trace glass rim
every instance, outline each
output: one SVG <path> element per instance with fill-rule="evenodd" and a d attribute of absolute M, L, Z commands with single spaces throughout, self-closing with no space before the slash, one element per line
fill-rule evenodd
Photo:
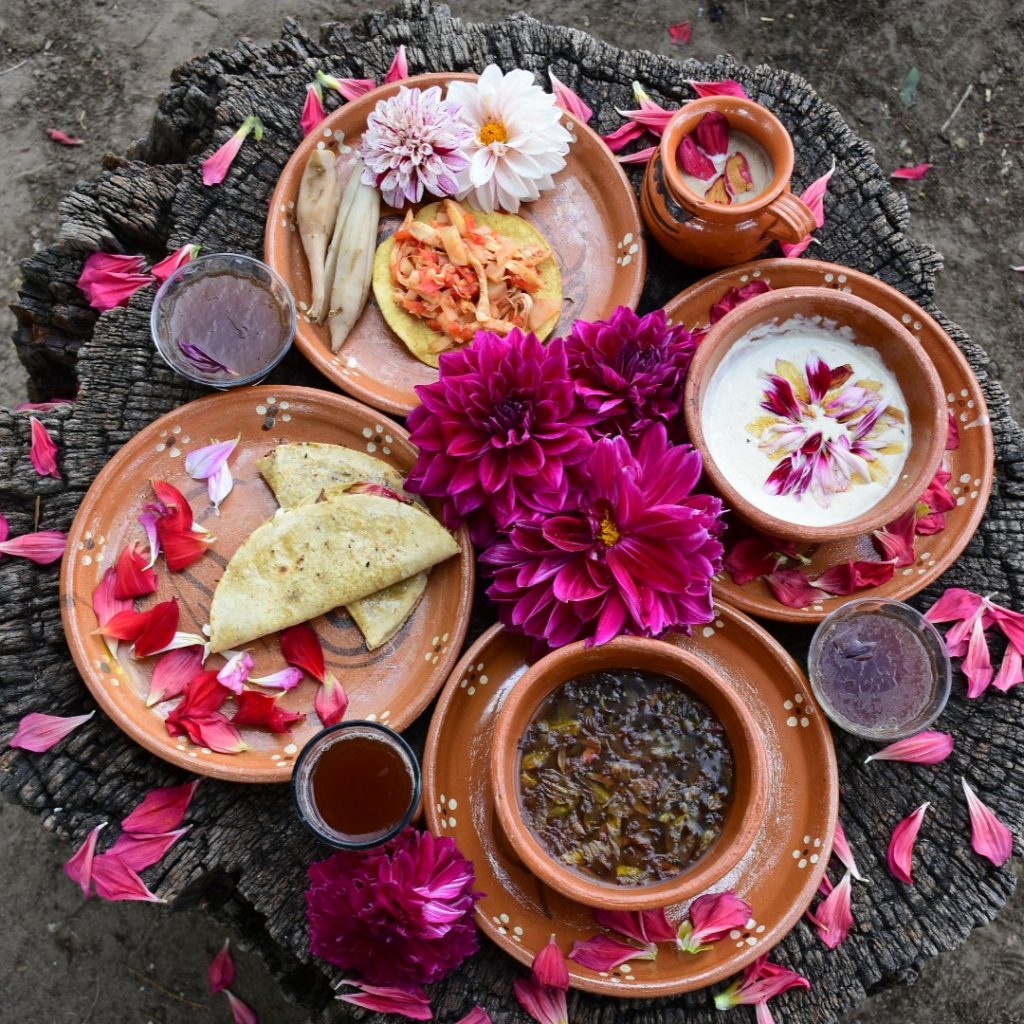
<path fill-rule="evenodd" d="M 402 735 L 383 723 L 367 720 L 349 720 L 324 728 L 308 740 L 297 757 L 292 774 L 292 787 L 293 803 L 300 821 L 322 842 L 337 849 L 354 850 L 367 850 L 383 845 L 404 830 L 414 818 L 422 796 L 422 773 L 419 760 L 409 743 Z M 319 823 L 305 812 L 299 797 L 299 787 L 307 780 L 312 780 L 312 770 L 303 778 L 302 771 L 309 759 L 322 747 L 330 745 L 326 740 L 339 732 L 350 731 L 356 728 L 368 729 L 382 735 L 397 746 L 411 770 L 413 784 L 409 806 L 399 821 L 379 837 L 367 841 L 357 842 L 340 839 L 337 834 L 328 834 L 319 827 Z"/>
<path fill-rule="evenodd" d="M 217 251 L 194 258 L 175 269 L 157 288 L 150 312 L 150 330 L 154 348 L 169 368 L 191 382 L 220 390 L 226 390 L 258 382 L 267 376 L 281 361 L 292 347 L 298 326 L 298 315 L 295 299 L 287 283 L 277 271 L 263 260 L 246 254 L 227 251 Z M 287 299 L 288 311 L 288 324 L 287 339 L 276 356 L 268 364 L 251 374 L 227 379 L 211 379 L 190 371 L 172 361 L 164 347 L 165 343 L 158 328 L 158 311 L 171 285 L 179 281 L 190 273 L 195 274 L 197 268 L 217 260 L 231 259 L 254 265 L 267 273 L 273 283 Z"/>

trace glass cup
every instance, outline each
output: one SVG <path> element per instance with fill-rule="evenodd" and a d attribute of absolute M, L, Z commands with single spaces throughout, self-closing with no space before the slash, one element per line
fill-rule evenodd
<path fill-rule="evenodd" d="M 292 344 L 297 320 L 294 299 L 282 278 L 262 261 L 242 254 L 219 253 L 197 258 L 179 267 L 158 289 L 151 311 L 151 330 L 156 349 L 171 369 L 194 382 L 223 390 L 260 381 L 280 362 Z M 262 293 L 269 296 L 272 308 L 268 311 L 265 300 L 257 303 Z M 231 317 L 230 301 L 241 303 Z"/>
<path fill-rule="evenodd" d="M 419 763 L 414 752 L 403 737 L 388 727 L 377 722 L 357 721 L 344 722 L 321 731 L 309 741 L 300 753 L 293 772 L 293 792 L 296 809 L 302 821 L 323 842 L 339 849 L 360 850 L 382 845 L 399 833 L 413 820 L 420 805 L 422 783 Z M 371 823 L 375 826 L 357 835 L 343 832 L 329 823 L 317 801 L 316 780 L 318 766 L 325 754 L 339 743 L 344 743 L 354 739 L 369 740 L 387 745 L 401 760 L 409 776 L 410 797 L 406 808 L 391 821 Z M 353 774 L 343 780 L 348 793 L 369 796 L 373 791 L 373 780 L 361 778 L 358 767 Z"/>
<path fill-rule="evenodd" d="M 843 730 L 866 739 L 886 742 L 912 735 L 930 726 L 946 706 L 951 689 L 951 664 L 941 635 L 915 608 L 896 600 L 867 598 L 848 602 L 828 615 L 818 626 L 812 638 L 808 659 L 808 675 L 813 694 L 828 717 Z"/>

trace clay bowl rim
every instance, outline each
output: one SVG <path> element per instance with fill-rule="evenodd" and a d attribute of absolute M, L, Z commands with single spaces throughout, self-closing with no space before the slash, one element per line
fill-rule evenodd
<path fill-rule="evenodd" d="M 946 404 L 942 401 L 942 384 L 934 365 L 913 336 L 891 315 L 860 296 L 825 287 L 800 286 L 769 291 L 738 306 L 709 328 L 693 358 L 684 391 L 684 416 L 691 441 L 701 454 L 704 470 L 716 490 L 738 517 L 768 535 L 812 544 L 871 534 L 902 515 L 915 505 L 939 469 L 945 448 L 947 428 Z M 901 346 L 908 354 L 929 394 L 932 413 L 925 457 L 916 474 L 903 489 L 893 487 L 875 505 L 857 517 L 841 523 L 820 526 L 793 524 L 763 511 L 731 485 L 710 454 L 704 433 L 701 412 L 709 378 L 707 365 L 724 345 L 730 347 L 757 323 L 772 319 L 774 309 L 798 299 L 825 307 L 824 312 L 811 313 L 842 320 L 833 314 L 854 308 L 886 330 L 890 344 Z M 918 444 L 922 435 L 922 423 L 911 420 L 912 434 L 911 449 Z"/>
<path fill-rule="evenodd" d="M 753 717 L 725 679 L 704 660 L 667 642 L 641 637 L 619 637 L 599 646 L 588 646 L 581 640 L 553 651 L 530 666 L 511 688 L 495 719 L 490 760 L 490 773 L 498 824 L 526 868 L 544 884 L 576 903 L 612 910 L 642 910 L 678 904 L 703 893 L 732 871 L 752 846 L 762 826 L 767 805 L 768 758 Z M 745 752 L 747 799 L 741 806 L 734 801 L 726 820 L 727 828 L 738 815 L 739 822 L 733 837 L 723 845 L 721 835 L 701 857 L 676 877 L 651 885 L 627 888 L 592 880 L 560 864 L 537 840 L 521 814 L 518 793 L 518 759 L 522 730 L 515 729 L 513 720 L 521 711 L 525 729 L 546 697 L 565 681 L 585 673 L 606 668 L 629 668 L 652 653 L 660 663 L 650 669 L 673 677 L 703 701 L 709 693 L 725 704 L 736 721 L 731 726 L 723 722 L 735 758 L 738 750 Z"/>
<path fill-rule="evenodd" d="M 665 179 L 671 192 L 698 216 L 704 219 L 734 221 L 760 214 L 790 187 L 795 161 L 792 139 L 783 123 L 767 108 L 753 100 L 730 96 L 710 96 L 686 103 L 670 119 L 659 144 L 658 155 L 664 169 Z M 769 184 L 759 196 L 745 203 L 729 206 L 707 202 L 689 187 L 682 177 L 675 154 L 683 138 L 696 128 L 697 123 L 709 112 L 720 112 L 728 119 L 730 129 L 750 135 L 765 149 L 773 163 L 773 175 Z M 761 136 L 763 124 L 775 131 L 783 151 L 777 155 Z"/>

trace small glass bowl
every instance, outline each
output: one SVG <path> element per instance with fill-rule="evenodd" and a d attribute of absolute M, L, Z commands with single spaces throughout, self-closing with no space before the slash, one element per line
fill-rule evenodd
<path fill-rule="evenodd" d="M 951 663 L 942 638 L 934 626 L 911 606 L 899 601 L 880 598 L 865 598 L 848 602 L 831 613 L 819 624 L 812 638 L 808 658 L 808 675 L 811 687 L 817 701 L 831 721 L 847 732 L 866 739 L 887 742 L 912 735 L 930 726 L 946 707 L 951 689 Z M 839 630 L 858 618 L 881 615 L 894 619 L 909 628 L 924 647 L 931 669 L 933 692 L 910 719 L 895 714 L 888 719 L 882 715 L 875 727 L 852 721 L 837 708 L 828 693 L 823 677 L 823 659 L 826 646 Z"/>
<path fill-rule="evenodd" d="M 339 849 L 356 850 L 368 849 L 382 845 L 398 834 L 414 820 L 420 807 L 422 787 L 420 764 L 413 750 L 401 735 L 381 723 L 353 719 L 325 729 L 309 740 L 297 758 L 292 777 L 294 802 L 300 819 L 322 842 Z M 356 841 L 334 830 L 320 815 L 314 798 L 313 779 L 317 763 L 324 752 L 336 743 L 357 736 L 368 737 L 387 744 L 402 757 L 412 777 L 411 798 L 406 812 L 391 828 L 368 841 Z M 352 785 L 359 786 L 359 779 L 352 779 Z"/>
<path fill-rule="evenodd" d="M 240 254 L 228 253 L 215 253 L 195 259 L 181 266 L 165 280 L 156 293 L 151 312 L 151 332 L 157 351 L 168 365 L 178 373 L 193 382 L 221 389 L 226 389 L 259 382 L 281 361 L 291 346 L 296 331 L 297 317 L 293 296 L 283 279 L 270 267 L 258 259 Z M 225 273 L 254 280 L 269 292 L 281 312 L 282 327 L 279 342 L 268 359 L 255 370 L 246 374 L 230 374 L 214 369 L 207 370 L 189 361 L 183 354 L 171 331 L 171 313 L 175 303 L 185 289 L 200 279 Z"/>

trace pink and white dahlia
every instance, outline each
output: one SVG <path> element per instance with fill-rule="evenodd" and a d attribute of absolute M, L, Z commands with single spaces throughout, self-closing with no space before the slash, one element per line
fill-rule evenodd
<path fill-rule="evenodd" d="M 411 492 L 444 500 L 446 522 L 453 528 L 468 522 L 475 544 L 484 545 L 493 541 L 496 532 L 532 513 L 562 508 L 570 488 L 567 469 L 585 458 L 590 439 L 586 428 L 592 420 L 578 406 L 569 377 L 563 342 L 557 339 L 545 346 L 533 335 L 514 329 L 505 338 L 491 332 L 479 332 L 470 346 L 440 355 L 439 381 L 415 388 L 422 403 L 407 418 L 412 442 L 419 447 L 419 457 L 406 483 Z"/>
<path fill-rule="evenodd" d="M 425 90 L 403 87 L 393 97 L 379 101 L 367 120 L 367 126 L 362 138 L 363 182 L 380 190 L 386 202 L 396 208 L 421 201 L 424 192 L 439 197 L 452 196 L 458 189 L 457 175 L 468 166 L 469 160 L 459 150 L 471 137 L 471 130 L 458 119 L 459 105 L 443 100 L 440 88 L 435 86 Z"/>
<path fill-rule="evenodd" d="M 669 325 L 665 311 L 658 309 L 642 317 L 623 305 L 607 320 L 591 322 L 577 320 L 565 342 L 569 368 L 577 393 L 596 420 L 594 433 L 640 437 L 655 423 L 664 423 L 673 442 L 684 440 L 685 431 L 682 404 L 686 376 L 696 345 L 695 337 L 682 325 Z"/>
<path fill-rule="evenodd" d="M 482 894 L 474 892 L 475 876 L 473 864 L 461 855 L 454 840 L 409 828 L 381 847 L 363 852 L 341 851 L 309 868 L 310 886 L 307 892 L 307 915 L 310 926 L 310 949 L 314 954 L 346 971 L 355 971 L 369 984 L 414 989 L 443 977 L 478 949 L 478 934 L 473 921 L 473 907 Z"/>
<path fill-rule="evenodd" d="M 557 513 L 527 517 L 512 527 L 507 540 L 499 540 L 480 556 L 495 577 L 487 593 L 496 604 L 502 621 L 509 627 L 557 647 L 582 638 L 598 645 L 622 633 L 656 636 L 671 628 L 682 629 L 713 619 L 712 576 L 721 569 L 721 502 L 716 498 L 692 493 L 703 469 L 699 453 L 688 446 L 670 446 L 664 425 L 652 426 L 633 453 L 625 437 L 603 438 L 594 442 L 579 475 L 581 482 Z"/>

